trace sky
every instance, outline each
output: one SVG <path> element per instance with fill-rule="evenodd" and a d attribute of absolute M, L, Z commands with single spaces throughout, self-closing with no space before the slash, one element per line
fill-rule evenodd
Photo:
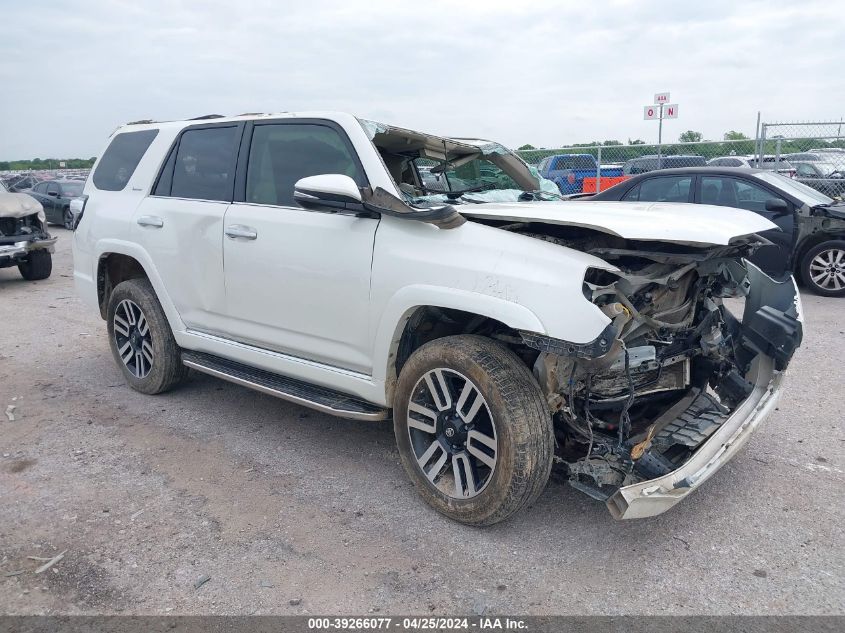
<path fill-rule="evenodd" d="M 279 2 L 270 0 L 0 1 L 0 160 L 97 156 L 118 124 L 141 119 L 168 120 L 218 113 L 336 110 L 435 134 L 493 139 L 509 146 L 553 147 L 605 139 L 657 141 L 657 122 L 643 121 L 643 109 L 658 92 L 668 91 L 679 106 L 679 119 L 665 122 L 664 141 L 673 141 L 686 129 L 701 131 L 706 139 L 719 139 L 727 129 L 754 135 L 758 110 L 766 121 L 839 120 L 845 113 L 844 47 L 845 13 L 827 0 L 660 1 L 582 0 L 571 2 L 478 0 L 409 2 L 397 0 Z"/>

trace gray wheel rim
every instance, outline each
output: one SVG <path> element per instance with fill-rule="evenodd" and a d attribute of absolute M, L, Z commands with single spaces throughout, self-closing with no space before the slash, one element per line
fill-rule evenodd
<path fill-rule="evenodd" d="M 439 368 L 427 372 L 414 386 L 408 408 L 407 425 L 411 448 L 418 467 L 429 482 L 441 492 L 452 498 L 465 499 L 474 497 L 482 492 L 491 480 L 497 464 L 498 446 L 495 422 L 486 401 L 478 388 L 469 378 L 451 369 Z"/>
<path fill-rule="evenodd" d="M 133 301 L 126 299 L 118 304 L 113 319 L 114 339 L 118 353 L 122 361 L 131 374 L 138 378 L 145 378 L 151 370 L 154 362 L 154 353 L 151 334 L 148 322 L 141 308 Z"/>
<path fill-rule="evenodd" d="M 832 291 L 837 291 L 845 288 L 845 250 L 835 248 L 833 249 L 825 250 L 817 254 L 810 263 L 810 276 L 814 284 L 825 290 Z"/>

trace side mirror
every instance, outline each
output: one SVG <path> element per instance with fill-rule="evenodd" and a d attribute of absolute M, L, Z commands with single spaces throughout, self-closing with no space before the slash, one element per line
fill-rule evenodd
<path fill-rule="evenodd" d="M 47 194 L 48 196 L 53 197 L 58 197 L 58 192 L 54 191 L 48 191 Z"/>
<path fill-rule="evenodd" d="M 770 199 L 765 202 L 765 209 L 778 215 L 783 215 L 788 213 L 789 209 L 788 205 L 785 200 L 779 199 Z"/>
<path fill-rule="evenodd" d="M 361 193 L 356 183 L 351 177 L 340 174 L 323 174 L 302 178 L 295 183 L 293 197 L 295 202 L 305 209 L 321 211 L 338 212 L 348 211 L 353 212 L 359 212 L 363 210 Z"/>

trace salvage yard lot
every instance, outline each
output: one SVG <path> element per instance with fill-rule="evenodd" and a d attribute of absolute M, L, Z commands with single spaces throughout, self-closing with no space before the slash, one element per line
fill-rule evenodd
<path fill-rule="evenodd" d="M 333 613 L 724 614 L 814 614 L 843 612 L 845 439 L 842 405 L 845 347 L 844 301 L 804 294 L 805 340 L 790 367 L 779 407 L 739 456 L 701 489 L 668 513 L 648 520 L 615 522 L 602 504 L 553 481 L 535 506 L 507 522 L 483 530 L 457 524 L 435 513 L 415 494 L 398 460 L 391 424 L 339 420 L 199 374 L 171 393 L 150 398 L 128 389 L 110 354 L 103 322 L 75 297 L 71 273 L 70 232 L 54 228 L 59 237 L 51 279 L 25 283 L 14 268 L 0 271 L 0 407 L 14 406 L 13 420 L 0 415 L 0 603 L 5 613 L 282 614 Z M 43 560 L 66 550 L 64 558 L 42 574 L 33 574 Z"/>

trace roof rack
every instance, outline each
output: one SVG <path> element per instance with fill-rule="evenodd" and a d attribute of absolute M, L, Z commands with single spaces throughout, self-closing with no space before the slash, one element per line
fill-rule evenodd
<path fill-rule="evenodd" d="M 211 119 L 224 118 L 224 115 L 216 114 L 209 114 L 207 115 L 206 115 L 195 117 L 187 120 L 206 120 Z"/>
<path fill-rule="evenodd" d="M 125 125 L 134 125 L 149 124 L 154 122 L 150 119 L 145 119 L 143 120 L 139 120 L 126 123 Z"/>

